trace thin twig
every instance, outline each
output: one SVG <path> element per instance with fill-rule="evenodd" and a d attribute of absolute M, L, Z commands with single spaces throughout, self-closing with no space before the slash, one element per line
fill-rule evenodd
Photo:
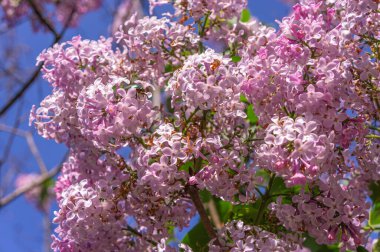
<path fill-rule="evenodd" d="M 157 242 L 153 240 L 146 237 L 135 229 L 128 225 L 124 228 L 122 228 L 122 230 L 127 231 L 145 240 L 154 246 L 157 246 L 158 244 Z"/>
<path fill-rule="evenodd" d="M 223 227 L 223 224 L 220 219 L 217 210 L 215 203 L 215 202 L 211 197 L 211 199 L 207 204 L 206 202 L 206 207 L 208 208 L 210 215 L 211 218 L 216 228 L 219 230 Z"/>
<path fill-rule="evenodd" d="M 36 187 L 41 185 L 46 181 L 52 178 L 56 175 L 58 174 L 62 167 L 62 163 L 56 167 L 44 174 L 43 174 L 37 179 L 31 183 L 26 186 L 17 189 L 8 195 L 1 199 L 0 200 L 0 208 L 1 208 L 8 204 L 26 192 L 30 191 Z"/>
<path fill-rule="evenodd" d="M 255 225 L 259 224 L 261 220 L 263 214 L 266 206 L 267 204 L 268 199 L 270 199 L 271 198 L 270 193 L 271 190 L 275 179 L 275 174 L 272 174 L 268 183 L 268 185 L 266 189 L 265 194 L 262 196 L 262 200 L 260 204 L 259 209 L 254 222 Z"/>
<path fill-rule="evenodd" d="M 219 244 L 219 239 L 218 241 L 217 235 L 208 216 L 206 211 L 200 198 L 198 193 L 198 189 L 197 188 L 193 186 L 188 186 L 187 190 L 198 212 L 205 229 L 207 233 L 211 239 L 215 239 L 217 244 Z"/>
<path fill-rule="evenodd" d="M 23 83 L 22 87 L 13 97 L 9 99 L 7 103 L 1 108 L 0 113 L 0 117 L 2 117 L 16 102 L 19 98 L 23 96 L 26 91 L 27 91 L 37 78 L 44 64 L 42 61 L 37 67 L 28 80 L 24 83 Z M 60 41 L 64 34 L 68 28 L 73 16 L 75 12 L 75 10 L 73 10 L 69 18 L 61 32 L 56 36 L 51 46 Z"/>
<path fill-rule="evenodd" d="M 51 207 L 49 202 L 49 206 L 48 208 L 49 210 L 45 212 L 43 218 L 44 236 L 44 251 L 47 252 L 51 251 L 50 247 L 52 242 L 51 237 L 52 230 L 50 218 L 49 213 L 50 213 L 50 209 Z"/>
<path fill-rule="evenodd" d="M 27 0 L 33 11 L 42 24 L 50 31 L 51 31 L 56 38 L 59 36 L 59 35 L 54 27 L 47 18 L 45 18 L 43 14 L 41 12 L 38 7 L 33 0 Z"/>
<path fill-rule="evenodd" d="M 26 139 L 28 145 L 30 150 L 34 157 L 40 169 L 41 173 L 45 173 L 47 172 L 47 168 L 41 156 L 35 143 L 32 135 L 30 132 L 21 130 L 16 128 L 12 128 L 8 126 L 1 124 L 0 125 L 0 131 L 4 131 L 7 132 L 11 134 L 17 135 Z"/>

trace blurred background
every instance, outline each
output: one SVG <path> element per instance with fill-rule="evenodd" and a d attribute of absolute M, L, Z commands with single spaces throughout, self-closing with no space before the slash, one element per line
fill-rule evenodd
<path fill-rule="evenodd" d="M 51 32 L 41 29 L 37 31 L 33 30 L 30 18 L 19 19 L 13 27 L 8 27 L 4 20 L 0 20 L 0 115 L 0 199 L 12 194 L 16 189 L 16 180 L 22 174 L 34 173 L 39 174 L 45 169 L 50 170 L 59 165 L 64 158 L 67 151 L 66 147 L 53 141 L 48 141 L 37 135 L 34 128 L 28 126 L 29 112 L 33 104 L 38 105 L 51 91 L 50 85 L 39 76 L 25 88 L 25 85 L 37 69 L 35 60 L 41 51 L 51 46 L 55 38 Z M 51 223 L 53 212 L 58 207 L 53 202 L 47 214 L 42 212 L 22 195 L 0 207 L 0 252 L 43 251 L 48 251 L 50 243 L 50 236 L 55 227 Z M 126 18 L 134 11 L 138 11 L 145 15 L 149 15 L 149 7 L 148 0 L 104 0 L 99 8 L 80 17 L 77 27 L 69 27 L 64 35 L 60 39 L 60 43 L 69 40 L 74 36 L 80 35 L 85 39 L 97 39 L 101 36 L 109 37 L 112 33 L 112 27 L 120 25 L 120 18 L 115 21 L 115 17 L 122 15 Z M 248 0 L 250 13 L 264 23 L 277 28 L 276 20 L 280 20 L 289 13 L 290 7 L 284 1 L 276 0 Z M 171 9 L 160 8 L 156 16 Z M 64 28 L 60 23 L 55 26 L 59 32 Z M 184 231 L 178 234 L 178 238 L 183 235 Z M 0 18 L 4 14 L 0 8 Z M 19 180 L 19 184 L 24 182 Z"/>

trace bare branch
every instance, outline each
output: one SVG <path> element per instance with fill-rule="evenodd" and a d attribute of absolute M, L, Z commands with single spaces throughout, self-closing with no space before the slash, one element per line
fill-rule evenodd
<path fill-rule="evenodd" d="M 135 229 L 128 225 L 124 228 L 122 228 L 122 230 L 127 231 L 145 240 L 154 246 L 157 246 L 158 244 L 157 242 L 153 240 L 146 237 Z"/>
<path fill-rule="evenodd" d="M 208 216 L 206 211 L 200 198 L 198 193 L 198 189 L 197 188 L 193 186 L 189 186 L 187 189 L 188 192 L 200 216 L 202 222 L 207 233 L 211 239 L 216 239 L 215 241 L 218 245 L 219 243 L 219 239 L 218 241 L 217 235 Z"/>
<path fill-rule="evenodd" d="M 41 185 L 46 181 L 52 178 L 56 175 L 58 174 L 62 167 L 62 163 L 56 167 L 44 174 L 43 174 L 37 179 L 31 183 L 14 191 L 0 200 L 0 208 L 1 208 L 8 204 L 26 192 L 30 191 L 36 187 Z"/>
<path fill-rule="evenodd" d="M 37 78 L 44 64 L 42 61 L 37 67 L 31 76 L 26 82 L 22 84 L 22 88 L 11 98 L 8 101 L 1 109 L 0 112 L 0 117 L 2 117 L 16 102 L 19 98 L 23 96 L 26 91 L 27 91 Z M 75 12 L 74 8 L 64 27 L 61 32 L 56 36 L 55 37 L 54 42 L 51 44 L 53 45 L 61 40 L 61 39 L 68 28 L 73 16 Z"/>
<path fill-rule="evenodd" d="M 12 128 L 8 126 L 1 124 L 0 125 L 0 131 L 4 131 L 9 133 L 12 134 L 17 135 L 26 139 L 28 145 L 30 150 L 34 157 L 39 167 L 42 174 L 47 172 L 47 168 L 41 156 L 35 143 L 32 135 L 30 132 L 21 130 L 16 128 Z"/>
<path fill-rule="evenodd" d="M 44 241 L 43 248 L 44 246 L 44 251 L 47 252 L 51 251 L 50 247 L 52 242 L 51 237 L 52 229 L 51 225 L 50 216 L 49 215 L 51 206 L 49 205 L 48 209 L 49 209 L 48 211 L 44 213 L 43 219 L 44 235 Z"/>
<path fill-rule="evenodd" d="M 220 219 L 217 210 L 215 203 L 216 202 L 212 199 L 206 205 L 206 206 L 209 211 L 211 219 L 218 230 L 222 228 L 223 226 L 223 224 Z"/>
<path fill-rule="evenodd" d="M 47 18 L 45 18 L 43 14 L 41 12 L 38 7 L 33 0 L 27 0 L 33 11 L 42 24 L 50 31 L 51 31 L 56 38 L 59 36 L 59 35 L 54 27 Z"/>

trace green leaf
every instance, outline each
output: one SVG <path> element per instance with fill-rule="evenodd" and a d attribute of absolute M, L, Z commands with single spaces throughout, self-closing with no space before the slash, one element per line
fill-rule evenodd
<path fill-rule="evenodd" d="M 380 225 L 380 202 L 377 202 L 376 204 L 375 202 L 370 212 L 369 220 L 369 224 L 372 226 L 375 226 Z"/>
<path fill-rule="evenodd" d="M 244 94 L 240 94 L 240 101 L 244 103 L 249 104 L 249 102 L 245 95 Z"/>
<path fill-rule="evenodd" d="M 54 180 L 51 178 L 48 179 L 42 183 L 41 187 L 41 191 L 39 197 L 40 195 L 40 199 L 39 199 L 42 205 L 48 198 L 49 196 L 50 187 L 51 189 L 54 185 Z"/>
<path fill-rule="evenodd" d="M 274 180 L 271 191 L 271 194 L 278 193 L 283 193 L 287 191 L 287 188 L 283 179 L 284 178 L 279 177 L 275 177 Z"/>
<path fill-rule="evenodd" d="M 230 214 L 233 208 L 233 206 L 230 202 L 224 201 L 220 199 L 215 199 L 216 205 L 217 210 L 219 215 L 220 220 L 225 223 L 228 219 L 228 217 Z"/>
<path fill-rule="evenodd" d="M 379 240 L 373 245 L 372 252 L 380 252 L 380 244 Z"/>
<path fill-rule="evenodd" d="M 241 59 L 241 57 L 237 55 L 235 55 L 231 57 L 232 62 L 236 63 L 240 61 Z"/>
<path fill-rule="evenodd" d="M 356 251 L 359 252 L 368 252 L 368 250 L 362 246 L 358 246 L 360 247 L 357 247 Z"/>
<path fill-rule="evenodd" d="M 236 220 L 242 220 L 245 224 L 249 225 L 252 224 L 253 226 L 256 217 L 258 213 L 258 210 L 262 200 L 260 198 L 253 204 L 247 204 L 233 205 L 232 209 L 229 215 L 227 220 L 229 221 Z"/>
<path fill-rule="evenodd" d="M 380 182 L 372 182 L 369 187 L 372 193 L 370 197 L 373 202 L 380 202 Z"/>
<path fill-rule="evenodd" d="M 172 64 L 169 64 L 165 65 L 165 73 L 173 72 L 173 65 Z"/>
<path fill-rule="evenodd" d="M 249 10 L 248 9 L 244 9 L 241 14 L 241 16 L 240 21 L 243 22 L 249 22 L 251 15 Z"/>
<path fill-rule="evenodd" d="M 206 190 L 202 190 L 198 192 L 200 193 L 199 194 L 202 201 L 203 202 L 205 203 L 210 201 L 212 198 L 212 196 L 210 192 Z"/>
<path fill-rule="evenodd" d="M 265 169 L 259 169 L 258 171 L 257 169 L 256 176 L 258 176 L 262 177 L 265 181 L 269 181 L 270 176 L 269 172 Z"/>
<path fill-rule="evenodd" d="M 200 222 L 190 230 L 183 239 L 182 243 L 189 245 L 192 249 L 194 251 L 204 252 L 208 251 L 208 243 L 210 239 L 202 223 Z"/>
<path fill-rule="evenodd" d="M 194 162 L 192 161 L 193 160 L 189 161 L 185 163 L 181 166 L 180 165 L 179 171 L 187 171 L 185 172 L 189 173 L 189 169 L 193 167 Z"/>
<path fill-rule="evenodd" d="M 247 107 L 247 118 L 251 125 L 257 125 L 259 119 L 258 118 L 254 111 L 254 108 L 252 104 L 249 104 Z"/>
<path fill-rule="evenodd" d="M 325 245 L 321 245 L 316 243 L 315 239 L 309 236 L 307 236 L 303 244 L 303 245 L 311 250 L 311 252 L 339 252 L 339 250 L 338 245 L 328 245 L 330 246 Z"/>
<path fill-rule="evenodd" d="M 191 55 L 192 53 L 189 51 L 185 50 L 181 52 L 181 55 L 186 57 Z"/>

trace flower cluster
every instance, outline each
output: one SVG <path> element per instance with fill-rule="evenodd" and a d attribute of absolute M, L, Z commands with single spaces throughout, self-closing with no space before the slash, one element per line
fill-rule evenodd
<path fill-rule="evenodd" d="M 223 228 L 219 233 L 219 241 L 220 245 L 215 245 L 215 240 L 210 240 L 210 251 L 214 252 L 225 251 L 231 251 L 235 252 L 242 251 L 277 251 L 281 252 L 290 251 L 297 251 L 298 247 L 295 242 L 296 241 L 295 237 L 283 237 L 286 239 L 280 239 L 274 234 L 253 226 L 246 225 L 241 221 L 234 221 L 226 224 Z"/>
<path fill-rule="evenodd" d="M 379 2 L 371 0 L 302 0 L 293 7 L 293 12 L 281 21 L 277 32 L 252 17 L 249 21 L 236 19 L 246 5 L 245 1 L 164 1 L 150 1 L 152 7 L 171 2 L 176 13 L 162 18 L 133 15 L 115 32 L 114 38 L 91 41 L 77 37 L 42 52 L 37 61 L 44 62 L 43 76 L 53 87 L 52 94 L 46 97 L 39 108 L 32 107 L 31 121 L 43 137 L 65 143 L 70 149 L 70 156 L 64 165 L 55 187 L 60 209 L 54 221 L 58 224 L 53 246 L 56 251 L 167 251 L 176 250 L 169 241 L 173 238 L 173 228 L 186 228 L 197 212 L 211 240 L 208 245 L 210 251 L 302 251 L 305 234 L 319 244 L 339 244 L 341 250 L 365 246 L 369 235 L 365 228 L 371 203 L 365 202 L 370 194 L 369 184 L 380 179 L 379 103 Z M 180 244 L 187 251 L 195 248 Z M 216 42 L 223 42 L 221 47 L 216 50 Z M 212 222 L 219 228 L 218 232 L 213 229 Z"/>
<path fill-rule="evenodd" d="M 192 32 L 193 28 L 177 23 L 173 22 L 166 18 L 146 17 L 139 19 L 136 13 L 120 27 L 119 31 L 115 33 L 115 37 L 123 48 L 123 53 L 133 62 L 136 74 L 142 79 L 156 86 L 162 87 L 167 79 L 165 66 L 170 66 L 173 70 L 180 67 L 188 54 L 193 54 L 197 48 L 197 44 L 199 40 L 199 36 Z M 186 48 L 187 53 L 184 53 L 183 48 Z M 159 80 L 153 83 L 152 80 Z"/>
<path fill-rule="evenodd" d="M 334 148 L 334 133 L 328 135 L 318 134 L 318 124 L 314 121 L 305 120 L 306 118 L 299 117 L 294 120 L 289 117 L 278 118 L 274 117 L 271 124 L 267 125 L 264 142 L 257 151 L 257 157 L 261 166 L 266 167 L 274 172 L 283 175 L 289 185 L 303 185 L 307 182 L 316 178 L 322 173 L 328 171 L 331 166 L 331 154 Z"/>
<path fill-rule="evenodd" d="M 313 193 L 302 192 L 298 195 L 293 196 L 292 205 L 281 205 L 281 198 L 278 198 L 278 202 L 271 205 L 277 217 L 286 228 L 295 232 L 299 231 L 302 232 L 307 231 L 311 236 L 315 237 L 317 242 L 321 244 L 331 244 L 335 243 L 339 240 L 338 236 L 341 235 L 341 239 L 345 244 L 343 248 L 354 249 L 361 244 L 365 244 L 365 232 L 361 232 L 361 223 L 368 218 L 368 205 L 364 194 L 357 190 L 353 184 L 348 180 L 343 178 L 339 180 L 337 177 L 329 177 L 319 181 L 318 186 L 320 191 Z"/>
<path fill-rule="evenodd" d="M 183 16 L 187 18 L 193 18 L 196 22 L 202 18 L 207 14 L 211 20 L 219 19 L 231 19 L 235 17 L 239 17 L 240 13 L 247 5 L 247 0 L 238 0 L 234 1 L 228 0 L 213 0 L 209 1 L 199 0 L 174 0 L 174 6 L 176 9 L 175 14 L 178 16 Z M 151 13 L 153 8 L 160 5 L 165 4 L 172 2 L 171 0 L 149 0 L 151 5 Z"/>

